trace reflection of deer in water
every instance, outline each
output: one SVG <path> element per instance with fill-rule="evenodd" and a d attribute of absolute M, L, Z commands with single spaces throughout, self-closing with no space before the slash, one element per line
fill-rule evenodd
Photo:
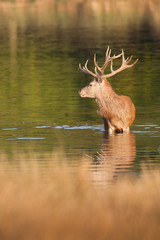
<path fill-rule="evenodd" d="M 106 59 L 104 65 L 101 67 L 99 67 L 96 61 L 96 54 L 94 57 L 95 73 L 91 72 L 87 67 L 88 61 L 87 59 L 85 66 L 82 68 L 80 63 L 79 67 L 82 72 L 89 75 L 93 77 L 94 79 L 90 84 L 79 91 L 80 96 L 83 97 L 95 98 L 98 105 L 98 112 L 102 115 L 104 123 L 105 130 L 112 133 L 115 132 L 129 132 L 129 126 L 131 126 L 135 118 L 135 109 L 134 105 L 131 100 L 128 96 L 121 95 L 117 95 L 107 80 L 107 78 L 111 77 L 127 68 L 131 68 L 133 66 L 137 63 L 138 59 L 132 64 L 128 65 L 131 61 L 132 57 L 125 59 L 123 49 L 121 54 L 117 55 L 111 56 L 111 51 L 108 46 L 106 53 Z M 121 67 L 116 70 L 113 70 L 113 60 L 122 57 L 122 62 Z M 104 74 L 104 71 L 107 67 L 110 62 L 111 73 L 107 74 Z"/>
<path fill-rule="evenodd" d="M 96 185 L 99 183 L 101 185 L 104 183 L 108 182 L 112 182 L 119 172 L 129 172 L 133 165 L 133 162 L 136 156 L 136 152 L 135 137 L 134 133 L 126 133 L 124 134 L 118 134 L 110 135 L 106 136 L 103 140 L 102 146 L 99 153 L 98 152 L 97 162 L 96 166 L 93 171 L 93 180 Z"/>

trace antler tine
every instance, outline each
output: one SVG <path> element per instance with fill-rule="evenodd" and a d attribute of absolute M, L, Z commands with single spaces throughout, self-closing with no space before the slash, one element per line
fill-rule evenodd
<path fill-rule="evenodd" d="M 135 65 L 138 61 L 140 59 L 136 59 L 136 61 L 132 64 L 127 66 L 131 67 Z"/>
<path fill-rule="evenodd" d="M 113 67 L 113 60 L 111 60 L 111 62 L 110 66 L 111 72 L 114 72 Z"/>
<path fill-rule="evenodd" d="M 122 56 L 122 62 L 121 67 L 116 70 L 113 70 L 113 60 L 115 59 L 113 55 L 113 58 L 110 59 L 111 63 L 110 67 L 111 73 L 105 75 L 103 76 L 107 78 L 111 77 L 116 74 L 122 71 L 127 68 L 133 67 L 138 61 L 138 59 L 132 64 L 128 65 L 128 64 L 132 59 L 133 56 L 129 57 L 126 59 L 125 60 L 124 53 L 123 49 L 122 48 L 122 53 L 116 56 L 117 59 L 119 57 L 117 56 Z"/>
<path fill-rule="evenodd" d="M 101 68 L 104 74 L 104 71 L 106 68 L 109 62 L 111 62 L 111 61 L 120 57 L 124 54 L 122 49 L 122 53 L 118 54 L 120 55 L 115 55 L 115 53 L 113 57 L 111 57 L 111 49 L 109 49 L 109 45 L 106 52 L 106 59 L 104 64 L 102 68 Z M 113 66 L 113 63 L 112 64 Z"/>
<path fill-rule="evenodd" d="M 83 69 L 80 63 L 79 65 L 79 69 L 84 73 L 85 73 L 89 75 L 89 74 L 85 68 L 84 66 Z"/>
<path fill-rule="evenodd" d="M 128 62 L 128 61 L 132 56 L 133 58 L 133 54 L 131 57 L 126 57 L 128 58 L 124 61 Z"/>
<path fill-rule="evenodd" d="M 106 57 L 107 57 L 109 50 L 109 45 L 106 52 Z"/>
<path fill-rule="evenodd" d="M 110 50 L 109 45 L 106 51 L 106 57 L 105 62 L 102 67 L 99 67 L 97 62 L 96 59 L 96 54 L 94 54 L 94 62 L 95 66 L 98 70 L 100 73 L 100 75 L 103 75 L 104 74 L 104 70 L 105 70 L 107 66 L 110 61 L 118 58 L 122 56 L 123 53 L 120 54 L 116 56 L 115 53 L 113 57 L 111 57 L 111 48 Z"/>
<path fill-rule="evenodd" d="M 113 60 L 118 58 L 122 56 L 123 53 L 118 54 L 120 55 L 115 55 L 115 53 L 113 57 L 111 57 L 112 59 Z"/>
<path fill-rule="evenodd" d="M 81 64 L 79 64 L 79 68 L 82 72 L 91 76 L 95 78 L 97 78 L 98 77 L 96 73 L 95 74 L 88 69 L 87 65 L 89 60 L 87 60 L 85 64 L 85 67 L 84 65 L 82 69 Z"/>
<path fill-rule="evenodd" d="M 97 76 L 99 75 L 97 71 L 97 68 L 95 66 L 95 72 Z"/>
<path fill-rule="evenodd" d="M 124 57 L 124 65 L 127 65 L 127 68 L 134 66 L 138 61 L 140 59 L 136 59 L 136 61 L 132 64 L 128 65 L 131 61 L 133 57 L 133 55 L 132 55 L 126 59 Z M 124 51 L 123 53 L 123 58 L 124 56 Z M 122 51 L 123 51 L 123 50 L 122 49 Z"/>
<path fill-rule="evenodd" d="M 83 73 L 83 70 L 80 62 L 79 64 L 79 68 Z"/>
<path fill-rule="evenodd" d="M 127 64 L 130 63 L 131 59 L 132 60 L 133 55 L 129 57 L 126 59 L 126 62 Z"/>
<path fill-rule="evenodd" d="M 124 52 L 122 48 L 122 65 L 124 65 L 126 61 L 125 62 Z"/>
<path fill-rule="evenodd" d="M 101 68 L 99 67 L 97 62 L 96 59 L 96 54 L 94 54 L 94 63 L 96 68 L 97 68 L 100 73 L 102 72 Z"/>
<path fill-rule="evenodd" d="M 111 52 L 111 48 L 110 50 L 109 45 L 106 52 L 106 60 L 109 56 L 110 58 Z"/>
<path fill-rule="evenodd" d="M 79 68 L 83 73 L 87 73 L 85 69 L 83 68 L 85 67 L 82 68 L 81 64 L 79 64 Z"/>
<path fill-rule="evenodd" d="M 86 60 L 85 66 L 83 68 L 87 70 L 88 70 L 87 65 L 88 65 L 88 61 L 90 60 Z"/>
<path fill-rule="evenodd" d="M 101 69 L 102 74 L 103 76 L 104 71 L 108 64 L 110 60 L 111 50 L 109 47 L 109 45 L 106 52 L 106 57 L 105 62 Z"/>
<path fill-rule="evenodd" d="M 105 77 L 103 78 L 107 78 L 111 77 L 116 74 L 122 71 L 127 68 L 131 68 L 133 66 L 137 63 L 138 59 L 133 63 L 129 65 L 129 64 L 131 61 L 133 56 L 131 56 L 125 59 L 123 48 L 122 51 L 120 54 L 116 55 L 114 54 L 111 58 L 111 50 L 108 45 L 108 47 L 106 53 L 106 57 L 104 65 L 100 68 L 96 60 L 96 54 L 94 54 L 95 74 L 88 69 L 87 65 L 88 63 L 88 59 L 82 69 L 81 64 L 79 64 L 79 69 L 84 73 L 90 75 L 95 78 L 97 79 L 101 76 Z M 116 70 L 113 70 L 113 60 L 118 59 L 116 58 L 122 57 L 122 63 L 120 67 Z M 107 74 L 104 75 L 104 71 L 107 66 L 110 61 L 110 69 L 111 73 Z M 99 74 L 98 72 L 99 70 Z"/>

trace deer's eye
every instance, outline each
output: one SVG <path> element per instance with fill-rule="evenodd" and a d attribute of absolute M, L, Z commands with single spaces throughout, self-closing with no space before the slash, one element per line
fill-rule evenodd
<path fill-rule="evenodd" d="M 89 84 L 90 88 L 92 85 L 93 84 Z"/>

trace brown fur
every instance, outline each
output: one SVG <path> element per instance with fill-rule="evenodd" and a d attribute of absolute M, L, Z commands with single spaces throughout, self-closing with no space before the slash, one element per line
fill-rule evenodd
<path fill-rule="evenodd" d="M 102 80 L 103 81 L 99 82 L 94 79 L 90 84 L 90 85 L 84 88 L 79 91 L 80 96 L 84 97 L 88 97 L 95 98 L 98 105 L 98 112 L 103 118 L 104 123 L 104 127 L 106 131 L 117 132 L 129 131 L 129 126 L 131 126 L 135 118 L 135 109 L 134 105 L 131 100 L 128 96 L 121 95 L 117 95 L 109 83 L 106 79 L 102 79 Z"/>
<path fill-rule="evenodd" d="M 94 80 L 87 86 L 79 91 L 80 97 L 86 97 L 95 98 L 98 105 L 98 112 L 103 118 L 104 126 L 105 130 L 110 133 L 115 132 L 128 132 L 130 127 L 133 122 L 135 118 L 135 109 L 134 105 L 131 100 L 128 96 L 121 95 L 117 95 L 107 80 L 107 79 L 124 70 L 132 67 L 137 63 L 138 59 L 133 63 L 129 65 L 130 61 L 131 61 L 132 57 L 125 59 L 124 55 L 124 51 L 122 49 L 122 53 L 118 55 L 113 55 L 111 58 L 111 50 L 108 46 L 106 53 L 106 57 L 104 65 L 100 68 L 96 60 L 96 54 L 94 57 L 95 73 L 90 71 L 87 66 L 88 60 L 86 62 L 84 67 L 82 68 L 80 63 L 79 66 L 80 70 L 84 73 L 94 77 Z M 117 70 L 113 70 L 113 60 L 122 57 L 122 64 Z M 110 64 L 110 68 L 111 72 L 108 74 L 104 74 L 104 70 L 105 70 L 108 64 Z"/>

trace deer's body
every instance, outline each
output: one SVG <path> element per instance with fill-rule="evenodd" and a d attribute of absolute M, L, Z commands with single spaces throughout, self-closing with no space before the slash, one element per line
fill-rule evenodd
<path fill-rule="evenodd" d="M 127 96 L 120 95 L 120 96 L 116 94 L 110 85 L 106 84 L 107 83 L 105 80 L 103 89 L 101 92 L 100 96 L 96 99 L 98 106 L 98 113 L 103 117 L 104 125 L 106 131 L 110 130 L 112 133 L 113 131 L 120 132 L 127 131 L 129 130 L 129 126 L 131 126 L 135 118 L 135 109 L 134 105 L 129 97 Z"/>
<path fill-rule="evenodd" d="M 116 132 L 124 132 L 129 131 L 129 128 L 132 124 L 135 118 L 135 109 L 134 105 L 131 100 L 128 96 L 121 95 L 117 95 L 109 83 L 106 79 L 107 75 L 101 74 L 100 76 L 97 72 L 97 69 L 95 69 L 95 74 L 90 74 L 93 73 L 88 70 L 87 65 L 84 66 L 86 67 L 80 68 L 83 72 L 93 76 L 94 80 L 87 86 L 80 90 L 79 93 L 81 97 L 87 97 L 94 98 L 96 101 L 98 105 L 98 113 L 103 117 L 104 125 L 105 130 L 109 132 L 109 133 Z M 107 63 L 120 56 L 120 55 L 116 56 L 114 55 L 111 59 L 110 54 L 106 53 L 106 61 L 104 65 L 105 65 L 106 68 L 106 63 Z M 123 62 L 121 68 L 123 65 L 123 69 L 129 67 L 133 66 L 133 64 L 128 66 L 123 57 Z M 99 68 L 95 59 L 95 65 L 101 73 L 102 69 L 104 71 L 103 66 L 102 68 Z M 116 71 L 115 71 L 111 68 L 111 72 L 109 76 L 114 75 Z M 124 53 L 122 52 L 121 56 L 124 56 Z"/>

